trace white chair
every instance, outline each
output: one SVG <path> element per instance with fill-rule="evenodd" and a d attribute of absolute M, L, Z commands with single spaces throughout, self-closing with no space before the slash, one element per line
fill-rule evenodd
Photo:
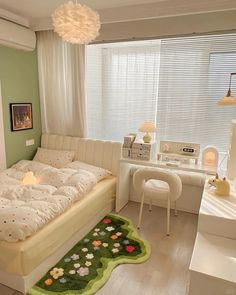
<path fill-rule="evenodd" d="M 153 168 L 140 168 L 134 173 L 133 178 L 133 182 L 134 188 L 138 193 L 142 193 L 138 224 L 138 228 L 140 228 L 143 208 L 144 198 L 146 197 L 150 199 L 150 206 L 149 208 L 151 212 L 152 199 L 159 199 L 167 201 L 167 235 L 171 234 L 170 233 L 170 207 L 171 201 L 175 201 L 175 215 L 177 215 L 176 201 L 180 196 L 182 192 L 182 183 L 180 177 L 176 174 L 172 172 L 163 169 Z"/>

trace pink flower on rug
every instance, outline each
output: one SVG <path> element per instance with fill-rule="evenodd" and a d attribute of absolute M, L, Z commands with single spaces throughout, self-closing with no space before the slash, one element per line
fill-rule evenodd
<path fill-rule="evenodd" d="M 108 224 L 112 222 L 111 219 L 107 218 L 105 218 L 101 221 L 105 224 Z"/>
<path fill-rule="evenodd" d="M 119 249 L 118 248 L 114 248 L 111 250 L 114 254 L 119 252 Z"/>
<path fill-rule="evenodd" d="M 125 245 L 125 250 L 130 253 L 132 253 L 135 249 L 135 247 L 131 245 L 127 245 L 126 247 Z"/>
<path fill-rule="evenodd" d="M 89 270 L 88 267 L 80 267 L 77 271 L 77 273 L 81 276 L 85 276 L 89 274 Z"/>

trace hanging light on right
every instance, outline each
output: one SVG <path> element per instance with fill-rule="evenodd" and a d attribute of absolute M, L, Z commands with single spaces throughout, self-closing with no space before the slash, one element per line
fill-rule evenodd
<path fill-rule="evenodd" d="M 231 84 L 232 76 L 235 75 L 236 75 L 236 73 L 231 73 L 230 76 L 229 88 L 227 93 L 226 96 L 216 102 L 220 105 L 229 105 L 233 106 L 232 105 L 236 106 L 236 98 L 232 96 L 231 89 Z"/>

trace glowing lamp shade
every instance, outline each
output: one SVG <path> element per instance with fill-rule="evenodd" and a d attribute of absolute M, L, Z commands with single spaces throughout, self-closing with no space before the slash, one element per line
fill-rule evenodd
<path fill-rule="evenodd" d="M 27 172 L 22 182 L 24 186 L 25 185 L 33 185 L 38 184 L 37 178 L 34 176 L 33 172 Z"/>
<path fill-rule="evenodd" d="M 100 21 L 99 14 L 87 6 L 75 3 L 69 1 L 68 3 L 60 5 L 54 12 L 52 15 L 52 19 L 55 32 L 65 41 L 74 44 L 87 44 L 92 41 L 98 36 L 101 25 Z"/>
<path fill-rule="evenodd" d="M 202 155 L 202 164 L 205 166 L 211 166 L 216 167 L 218 166 L 218 162 L 219 154 L 217 150 L 214 146 L 208 146 L 203 150 Z"/>
<path fill-rule="evenodd" d="M 152 138 L 151 137 L 149 133 L 157 132 L 155 131 L 157 130 L 155 124 L 152 122 L 145 122 L 140 126 L 139 130 L 140 132 L 144 132 L 146 134 L 143 137 L 144 144 L 145 143 L 150 143 Z"/>
<path fill-rule="evenodd" d="M 232 76 L 235 75 L 236 75 L 236 73 L 231 73 L 230 75 L 229 88 L 227 93 L 226 96 L 219 100 L 217 102 L 218 105 L 229 106 L 236 106 L 236 100 L 232 95 L 231 90 L 231 86 Z"/>

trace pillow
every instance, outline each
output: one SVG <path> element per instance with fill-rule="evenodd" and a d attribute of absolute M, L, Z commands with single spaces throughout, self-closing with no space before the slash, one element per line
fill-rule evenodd
<path fill-rule="evenodd" d="M 75 157 L 75 153 L 76 152 L 72 151 L 52 150 L 43 148 L 38 148 L 37 152 L 33 160 L 38 162 L 50 165 L 56 168 L 61 168 L 67 164 L 73 161 L 74 155 Z"/>
<path fill-rule="evenodd" d="M 83 170 L 89 171 L 91 173 L 96 177 L 97 181 L 98 182 L 103 179 L 112 174 L 111 172 L 107 170 L 100 167 L 95 166 L 82 162 L 79 161 L 75 161 L 70 163 L 65 166 L 66 168 L 70 168 L 78 171 L 82 169 Z"/>

